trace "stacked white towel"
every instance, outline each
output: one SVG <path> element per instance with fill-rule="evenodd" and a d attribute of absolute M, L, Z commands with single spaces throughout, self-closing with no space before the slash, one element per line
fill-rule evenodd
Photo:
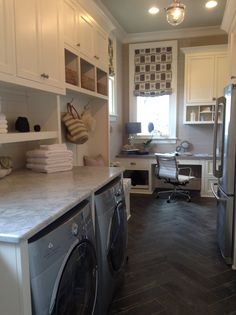
<path fill-rule="evenodd" d="M 26 153 L 27 161 L 26 167 L 34 171 L 39 172 L 52 173 L 62 171 L 67 171 L 72 169 L 73 165 L 73 155 L 72 151 L 68 150 L 65 144 L 55 144 L 51 145 L 41 145 L 39 149 L 32 150 Z"/>
<path fill-rule="evenodd" d="M 8 131 L 8 123 L 6 119 L 6 116 L 2 113 L 0 113 L 0 134 L 7 133 Z"/>

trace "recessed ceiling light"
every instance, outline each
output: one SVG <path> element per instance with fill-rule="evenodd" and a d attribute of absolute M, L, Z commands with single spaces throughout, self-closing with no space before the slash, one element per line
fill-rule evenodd
<path fill-rule="evenodd" d="M 155 7 L 151 7 L 148 11 L 149 13 L 154 15 L 155 14 L 156 14 L 160 11 L 159 8 Z"/>
<path fill-rule="evenodd" d="M 205 5 L 206 8 L 210 9 L 216 7 L 218 3 L 216 2 L 218 1 L 212 0 L 210 1 L 208 1 Z"/>

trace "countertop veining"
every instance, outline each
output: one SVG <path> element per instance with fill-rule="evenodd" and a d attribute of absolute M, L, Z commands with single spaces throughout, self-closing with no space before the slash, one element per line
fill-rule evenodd
<path fill-rule="evenodd" d="M 52 222 L 81 201 L 89 197 L 94 192 L 122 173 L 122 168 L 112 167 L 114 168 L 104 167 L 74 167 L 72 171 L 55 173 L 51 174 L 37 173 L 27 170 L 15 171 L 10 175 L 0 180 L 0 241 L 16 243 L 29 238 L 46 226 Z"/>

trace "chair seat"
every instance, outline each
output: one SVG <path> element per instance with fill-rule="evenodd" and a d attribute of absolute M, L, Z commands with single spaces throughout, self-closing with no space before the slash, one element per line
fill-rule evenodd
<path fill-rule="evenodd" d="M 196 177 L 183 175 L 178 175 L 178 182 L 183 183 L 189 182 L 191 180 L 195 178 Z"/>

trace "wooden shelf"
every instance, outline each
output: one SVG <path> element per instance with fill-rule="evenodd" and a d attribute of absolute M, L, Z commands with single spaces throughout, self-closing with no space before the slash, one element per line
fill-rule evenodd
<path fill-rule="evenodd" d="M 19 133 L 21 132 L 12 133 L 0 134 L 0 144 L 9 143 L 23 142 L 39 140 L 53 139 L 57 139 L 58 137 L 58 132 L 56 131 L 43 131 L 41 132 L 29 132 Z"/>
<path fill-rule="evenodd" d="M 97 93 L 93 91 L 88 90 L 80 87 L 77 87 L 73 85 L 66 83 L 66 89 L 69 91 L 71 91 L 84 94 L 85 95 L 94 96 L 92 97 L 108 100 L 108 96 Z"/>

